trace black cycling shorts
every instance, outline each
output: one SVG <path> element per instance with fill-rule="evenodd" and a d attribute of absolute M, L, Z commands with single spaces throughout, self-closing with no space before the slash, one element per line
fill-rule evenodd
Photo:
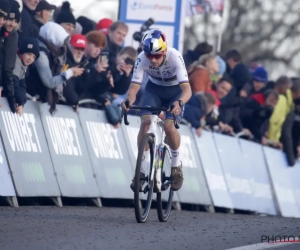
<path fill-rule="evenodd" d="M 168 107 L 180 98 L 182 91 L 180 85 L 170 86 L 164 86 L 158 85 L 149 80 L 146 85 L 145 90 L 142 101 L 142 106 L 147 106 L 160 108 L 164 107 Z M 183 117 L 184 111 L 184 106 L 183 106 L 180 113 L 177 117 L 177 121 L 180 123 Z M 140 111 L 140 116 L 142 117 L 146 115 L 152 115 L 151 111 L 143 110 Z M 173 114 L 169 112 L 166 112 L 165 116 L 165 120 L 169 119 L 173 121 Z"/>

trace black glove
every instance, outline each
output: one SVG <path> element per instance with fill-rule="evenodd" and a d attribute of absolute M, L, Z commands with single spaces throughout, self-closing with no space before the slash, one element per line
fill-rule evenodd
<path fill-rule="evenodd" d="M 11 110 L 14 114 L 16 111 L 16 104 L 17 106 L 15 98 L 12 96 L 8 96 L 7 99 Z"/>

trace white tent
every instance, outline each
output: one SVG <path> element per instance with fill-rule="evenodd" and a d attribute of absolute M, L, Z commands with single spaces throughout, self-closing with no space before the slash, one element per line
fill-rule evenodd
<path fill-rule="evenodd" d="M 101 19 L 106 17 L 107 18 L 112 18 L 115 22 L 118 18 L 119 1 L 117 0 L 69 0 L 71 7 L 73 10 L 74 15 L 76 18 L 82 15 L 87 17 L 97 22 Z M 64 1 L 65 0 L 47 0 L 48 2 L 57 6 L 61 6 Z"/>

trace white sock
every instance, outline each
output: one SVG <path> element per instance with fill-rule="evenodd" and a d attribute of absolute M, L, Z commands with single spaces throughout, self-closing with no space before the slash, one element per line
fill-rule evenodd
<path fill-rule="evenodd" d="M 146 151 L 144 151 L 143 156 L 141 167 L 141 172 L 145 174 L 145 175 L 149 174 L 149 172 L 148 174 L 149 170 L 148 166 L 150 162 L 150 150 Z"/>
<path fill-rule="evenodd" d="M 170 148 L 170 149 L 172 156 L 172 166 L 175 167 L 179 167 L 181 165 L 180 154 L 180 147 L 176 150 L 174 150 Z"/>

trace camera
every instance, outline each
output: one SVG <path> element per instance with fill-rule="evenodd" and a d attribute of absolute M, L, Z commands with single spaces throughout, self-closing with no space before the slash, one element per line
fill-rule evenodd
<path fill-rule="evenodd" d="M 142 39 L 144 35 L 144 32 L 148 30 L 150 26 L 154 24 L 155 23 L 154 19 L 150 18 L 149 19 L 145 21 L 142 25 L 140 29 L 140 31 L 135 32 L 133 35 L 133 39 L 138 42 L 141 43 Z"/>

